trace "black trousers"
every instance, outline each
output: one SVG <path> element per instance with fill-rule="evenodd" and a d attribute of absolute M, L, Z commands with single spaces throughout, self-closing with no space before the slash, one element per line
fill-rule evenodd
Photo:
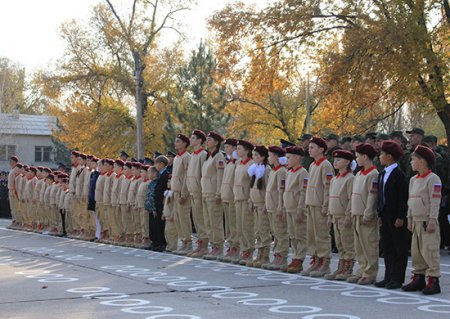
<path fill-rule="evenodd" d="M 149 224 L 150 222 L 149 229 L 150 237 L 153 246 L 163 246 L 167 245 L 165 238 L 164 232 L 165 226 L 165 222 L 162 218 L 162 211 L 160 212 L 157 211 L 157 214 L 155 218 L 152 213 L 150 213 L 149 220 Z"/>
<path fill-rule="evenodd" d="M 396 219 L 389 216 L 383 216 L 382 219 L 381 234 L 383 239 L 382 242 L 385 265 L 385 274 L 384 279 L 387 281 L 395 281 L 400 283 L 404 283 L 408 257 L 408 251 L 410 243 L 410 239 L 411 235 L 407 228 L 407 220 L 405 219 L 403 227 L 397 228 L 394 225 Z"/>

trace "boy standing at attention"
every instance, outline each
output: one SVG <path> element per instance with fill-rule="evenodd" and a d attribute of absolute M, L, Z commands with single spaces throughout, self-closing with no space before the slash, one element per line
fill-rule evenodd
<path fill-rule="evenodd" d="M 330 272 L 331 248 L 331 238 L 327 222 L 330 182 L 334 175 L 334 168 L 324 155 L 327 150 L 327 144 L 322 138 L 314 137 L 309 144 L 309 154 L 314 160 L 310 167 L 309 175 L 309 180 L 307 183 L 306 195 L 307 215 L 307 239 L 308 245 L 311 255 L 310 267 L 302 272 L 301 275 L 316 277 L 321 277 Z"/>
<path fill-rule="evenodd" d="M 378 182 L 378 172 L 373 160 L 378 153 L 372 145 L 366 143 L 356 146 L 356 160 L 361 169 L 357 174 L 354 180 L 351 203 L 352 218 L 355 240 L 355 252 L 357 257 L 359 268 L 356 274 L 348 278 L 347 282 L 363 285 L 373 284 L 375 282 L 378 270 L 379 246 L 379 236 L 377 212 Z"/>

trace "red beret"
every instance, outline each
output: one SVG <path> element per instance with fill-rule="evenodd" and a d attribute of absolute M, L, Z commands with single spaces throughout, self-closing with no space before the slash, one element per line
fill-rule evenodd
<path fill-rule="evenodd" d="M 304 149 L 302 147 L 296 146 L 291 146 L 286 148 L 286 153 L 290 154 L 301 155 L 299 156 L 304 156 Z"/>
<path fill-rule="evenodd" d="M 77 155 L 80 159 L 81 158 L 85 160 L 87 159 L 87 155 L 82 153 L 80 153 Z"/>
<path fill-rule="evenodd" d="M 58 173 L 56 176 L 61 179 L 62 178 L 68 177 L 65 175 L 67 174 L 60 172 L 62 173 Z"/>
<path fill-rule="evenodd" d="M 254 149 L 254 145 L 251 143 L 245 140 L 238 140 L 237 143 L 237 145 L 241 145 L 245 148 L 249 150 L 253 150 Z"/>
<path fill-rule="evenodd" d="M 23 167 L 27 172 L 29 169 L 29 165 L 24 164 Z"/>
<path fill-rule="evenodd" d="M 42 169 L 44 170 L 42 171 L 50 173 L 52 172 L 50 168 L 46 167 Z"/>
<path fill-rule="evenodd" d="M 310 141 L 310 143 L 317 144 L 315 145 L 319 146 L 319 147 L 324 149 L 324 152 L 326 152 L 328 148 L 325 140 L 319 137 L 313 137 Z"/>
<path fill-rule="evenodd" d="M 371 145 L 367 143 L 365 143 L 356 146 L 356 152 L 358 153 L 367 155 L 369 158 L 373 159 L 377 154 L 377 152 L 375 148 Z"/>
<path fill-rule="evenodd" d="M 18 163 L 17 162 L 16 167 L 21 168 L 23 168 L 23 164 L 22 163 Z"/>
<path fill-rule="evenodd" d="M 239 142 L 235 139 L 229 138 L 227 139 L 225 139 L 224 144 L 232 145 L 233 146 L 237 146 L 237 142 Z"/>
<path fill-rule="evenodd" d="M 19 159 L 17 156 L 14 156 L 10 157 L 10 160 L 17 162 L 16 163 L 20 160 Z"/>
<path fill-rule="evenodd" d="M 189 146 L 190 145 L 190 141 L 189 137 L 186 136 L 180 133 L 176 135 L 176 137 L 186 143 L 186 146 Z"/>
<path fill-rule="evenodd" d="M 126 163 L 125 161 L 125 167 L 126 165 L 129 169 L 130 168 L 132 167 L 132 162 L 127 161 Z"/>
<path fill-rule="evenodd" d="M 254 151 L 261 155 L 262 156 L 267 158 L 268 156 L 268 150 L 265 146 L 261 145 L 258 145 L 254 147 Z"/>
<path fill-rule="evenodd" d="M 352 161 L 354 160 L 354 156 L 352 152 L 351 151 L 343 150 L 335 150 L 332 155 L 336 158 L 340 158 L 347 159 L 347 160 Z"/>
<path fill-rule="evenodd" d="M 222 142 L 223 141 L 223 137 L 219 134 L 215 132 L 211 131 L 208 133 L 208 137 L 210 137 L 214 139 L 219 142 Z"/>
<path fill-rule="evenodd" d="M 93 155 L 92 159 L 91 160 L 91 161 L 96 162 L 100 161 L 99 160 L 99 158 Z"/>
<path fill-rule="evenodd" d="M 192 135 L 194 135 L 201 139 L 202 139 L 203 143 L 206 139 L 206 134 L 202 131 L 198 129 L 194 129 L 192 133 Z"/>
<path fill-rule="evenodd" d="M 94 155 L 86 155 L 86 156 L 88 160 L 92 160 L 92 159 Z"/>
<path fill-rule="evenodd" d="M 404 152 L 401 146 L 398 142 L 391 140 L 387 140 L 382 143 L 381 150 L 386 153 L 391 155 L 396 159 L 398 159 L 404 155 Z"/>
<path fill-rule="evenodd" d="M 119 159 L 116 159 L 114 163 L 122 167 L 125 165 L 125 162 Z"/>
<path fill-rule="evenodd" d="M 142 165 L 141 166 L 141 170 L 148 170 L 150 167 L 150 165 L 146 165 L 144 164 Z"/>
<path fill-rule="evenodd" d="M 74 150 L 74 151 L 71 152 L 71 155 L 77 156 L 81 153 L 79 152 Z"/>
<path fill-rule="evenodd" d="M 54 180 L 54 176 L 55 178 L 54 174 L 50 173 L 47 177 L 47 179 L 49 179 Z"/>
<path fill-rule="evenodd" d="M 37 166 L 37 168 L 39 171 L 43 171 L 44 169 L 44 167 L 42 166 Z"/>
<path fill-rule="evenodd" d="M 268 151 L 277 154 L 279 156 L 285 156 L 286 152 L 282 147 L 278 146 L 269 146 Z"/>
<path fill-rule="evenodd" d="M 33 173 L 37 173 L 37 168 L 32 166 L 29 168 L 29 170 L 35 172 Z"/>
<path fill-rule="evenodd" d="M 426 160 L 429 165 L 429 166 L 433 166 L 435 163 L 435 155 L 433 151 L 429 148 L 425 146 L 421 145 L 418 145 L 414 151 L 414 155 L 415 154 L 421 157 Z"/>

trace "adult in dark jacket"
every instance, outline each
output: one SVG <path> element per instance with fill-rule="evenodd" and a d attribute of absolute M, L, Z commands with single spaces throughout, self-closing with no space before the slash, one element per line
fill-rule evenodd
<path fill-rule="evenodd" d="M 150 222 L 150 233 L 152 238 L 152 242 L 151 249 L 158 251 L 164 251 L 167 245 L 164 234 L 165 222 L 162 217 L 163 216 L 164 202 L 164 194 L 167 189 L 168 184 L 169 174 L 167 168 L 169 162 L 166 156 L 160 156 L 155 159 L 155 166 L 159 173 L 159 177 L 156 184 L 154 191 L 154 197 L 155 213 L 151 213 L 149 218 Z"/>
<path fill-rule="evenodd" d="M 378 210 L 381 221 L 382 248 L 384 253 L 385 269 L 384 279 L 374 284 L 378 287 L 385 287 L 388 289 L 396 289 L 401 288 L 405 278 L 405 273 L 407 265 L 409 241 L 409 233 L 407 229 L 407 220 L 408 182 L 405 173 L 399 168 L 398 161 L 403 155 L 403 151 L 401 145 L 394 141 L 389 140 L 383 142 L 381 148 L 380 161 L 384 168 L 378 179 Z"/>

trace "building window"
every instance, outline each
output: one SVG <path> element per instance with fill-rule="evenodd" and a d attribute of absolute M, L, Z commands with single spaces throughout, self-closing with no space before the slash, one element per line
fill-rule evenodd
<path fill-rule="evenodd" d="M 51 161 L 51 157 L 52 147 L 46 146 L 36 146 L 35 149 L 35 162 L 49 162 Z"/>
<path fill-rule="evenodd" d="M 16 146 L 14 145 L 0 145 L 0 161 L 8 161 L 10 158 L 11 157 L 16 155 Z"/>

